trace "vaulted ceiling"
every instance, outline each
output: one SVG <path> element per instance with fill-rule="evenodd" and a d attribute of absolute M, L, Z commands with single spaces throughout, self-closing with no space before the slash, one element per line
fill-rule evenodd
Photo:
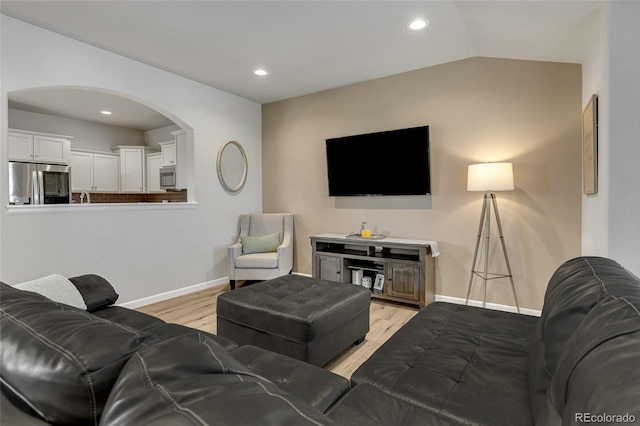
<path fill-rule="evenodd" d="M 0 10 L 3 14 L 260 103 L 266 103 L 475 56 L 582 63 L 592 25 L 602 6 L 602 1 L 526 1 L 520 0 L 500 1 L 229 1 L 20 1 L 2 0 Z M 417 18 L 429 20 L 428 28 L 415 31 L 408 29 L 408 23 Z M 266 70 L 267 76 L 256 76 L 253 71 L 259 68 Z"/>

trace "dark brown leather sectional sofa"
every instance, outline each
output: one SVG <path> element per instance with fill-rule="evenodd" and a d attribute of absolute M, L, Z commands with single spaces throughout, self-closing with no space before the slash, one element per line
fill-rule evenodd
<path fill-rule="evenodd" d="M 351 412 L 340 416 L 341 406 L 358 405 L 374 400 L 371 416 L 356 424 L 384 424 L 380 418 L 400 419 L 403 411 L 419 425 L 421 416 L 412 412 L 420 408 L 454 424 L 473 425 L 555 425 L 640 423 L 640 281 L 613 260 L 595 257 L 580 257 L 567 262 L 557 269 L 547 287 L 541 318 L 444 303 L 431 304 L 398 331 L 352 375 L 353 389 L 330 414 L 339 423 L 350 424 Z M 411 405 L 411 411 L 404 407 L 394 416 L 398 400 Z M 410 424 L 405 416 L 400 424 Z"/>
<path fill-rule="evenodd" d="M 99 277 L 87 276 L 71 279 L 79 288 L 91 313 L 62 305 L 3 284 L 0 295 L 2 307 L 1 343 L 2 425 L 77 424 L 185 425 L 200 424 L 239 425 L 302 425 L 306 424 L 373 425 L 519 425 L 640 424 L 640 280 L 616 263 L 605 258 L 581 257 L 564 263 L 549 281 L 541 318 L 444 303 L 431 303 L 395 334 L 347 380 L 312 365 L 252 346 L 238 346 L 232 341 L 112 305 L 116 293 Z"/>

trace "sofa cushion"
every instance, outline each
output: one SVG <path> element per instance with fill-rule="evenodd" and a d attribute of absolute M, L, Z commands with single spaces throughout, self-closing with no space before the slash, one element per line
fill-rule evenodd
<path fill-rule="evenodd" d="M 90 274 L 70 278 L 69 279 L 77 288 L 80 292 L 85 302 L 88 311 L 91 312 L 113 305 L 117 300 L 119 296 L 109 282 L 105 279 L 97 275 Z"/>
<path fill-rule="evenodd" d="M 15 288 L 25 291 L 29 291 L 37 293 L 44 296 L 53 301 L 66 304 L 84 310 L 88 309 L 81 294 L 73 283 L 63 276 L 56 274 L 52 274 L 45 277 L 30 281 L 17 284 Z"/>
<path fill-rule="evenodd" d="M 94 316 L 85 311 L 52 301 L 34 293 L 22 291 L 0 283 L 1 316 L 0 353 L 2 384 L 47 422 L 65 424 L 97 424 L 109 392 L 124 365 L 132 354 L 154 338 L 153 336 Z"/>
<path fill-rule="evenodd" d="M 254 372 L 274 383 L 281 389 L 300 398 L 316 409 L 324 412 L 330 407 L 345 393 L 350 389 L 349 381 L 343 377 L 308 363 L 250 345 L 244 345 L 232 351 L 233 357 Z"/>
<path fill-rule="evenodd" d="M 332 408 L 326 414 L 339 425 L 358 426 L 439 426 L 468 425 L 470 424 L 454 419 L 446 418 L 438 414 L 438 407 L 434 407 L 430 410 L 393 396 L 379 390 L 367 384 L 362 384 L 357 386 L 352 390 Z"/>
<path fill-rule="evenodd" d="M 191 334 L 168 340 L 138 351 L 125 366 L 107 401 L 101 423 L 110 424 L 148 425 L 152 424 L 183 425 L 205 424 L 218 425 L 317 425 L 334 424 L 328 418 L 293 395 L 288 394 L 269 381 L 250 371 L 215 342 Z"/>
<path fill-rule="evenodd" d="M 468 424 L 502 424 L 525 425 L 533 423 L 530 407 L 527 377 L 527 359 L 530 333 L 539 318 L 441 302 L 437 302 L 427 306 L 399 330 L 361 366 L 352 374 L 352 382 L 358 385 L 367 383 L 388 394 L 407 401 L 426 409 L 436 407 L 443 417 L 453 422 L 462 420 Z"/>
<path fill-rule="evenodd" d="M 611 259 L 596 257 L 580 257 L 566 262 L 558 268 L 549 281 L 546 293 L 541 317 L 533 336 L 529 357 L 529 381 L 532 410 L 535 416 L 543 401 L 552 378 L 557 369 L 559 358 L 569 340 L 589 312 L 608 295 L 624 297 L 636 306 L 640 306 L 640 280 Z"/>
<path fill-rule="evenodd" d="M 640 355 L 640 313 L 638 306 L 623 298 L 608 296 L 587 314 L 575 332 L 568 341 L 559 357 L 557 368 L 538 414 L 538 423 L 551 426 L 557 425 L 594 423 L 603 424 L 616 424 L 633 423 L 640 418 Z M 602 420 L 592 421 L 599 416 L 603 416 Z"/>
<path fill-rule="evenodd" d="M 236 257 L 235 264 L 236 268 L 245 269 L 257 268 L 258 269 L 276 269 L 278 266 L 278 258 L 277 253 L 273 252 L 274 253 L 260 253 L 246 254 Z"/>
<path fill-rule="evenodd" d="M 153 326 L 145 330 L 154 334 L 161 341 L 167 340 L 173 338 L 186 335 L 201 335 L 214 341 L 225 349 L 230 351 L 238 347 L 237 343 L 230 339 L 200 330 L 178 324 L 168 323 L 162 323 Z"/>

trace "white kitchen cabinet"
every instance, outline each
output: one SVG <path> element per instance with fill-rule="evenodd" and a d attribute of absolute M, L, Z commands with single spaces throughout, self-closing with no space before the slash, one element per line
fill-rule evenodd
<path fill-rule="evenodd" d="M 109 154 L 94 154 L 93 169 L 94 187 L 94 191 L 99 192 L 119 192 L 119 158 L 117 155 Z"/>
<path fill-rule="evenodd" d="M 119 192 L 119 156 L 107 153 L 97 153 L 73 150 L 70 155 L 72 172 L 72 191 L 80 191 L 85 190 L 93 192 Z"/>
<path fill-rule="evenodd" d="M 9 160 L 20 161 L 33 161 L 33 135 L 9 132 L 8 135 L 8 156 Z"/>
<path fill-rule="evenodd" d="M 176 141 L 170 141 L 168 142 L 164 142 L 160 143 L 161 149 L 162 166 L 174 166 L 177 164 L 176 147 Z"/>
<path fill-rule="evenodd" d="M 186 131 L 182 130 L 172 132 L 176 140 L 159 143 L 161 150 L 163 167 L 171 166 L 175 166 L 176 178 L 176 189 L 187 189 L 187 137 Z"/>
<path fill-rule="evenodd" d="M 85 190 L 89 191 L 93 190 L 93 153 L 72 151 L 70 155 L 71 175 L 72 191 L 80 191 Z"/>
<path fill-rule="evenodd" d="M 40 133 L 15 130 L 13 129 L 8 132 L 8 158 L 12 161 L 21 161 L 58 164 L 69 164 L 70 158 L 70 137 Z"/>
<path fill-rule="evenodd" d="M 146 168 L 145 147 L 133 146 L 118 146 L 113 150 L 119 155 L 120 161 L 120 192 L 127 193 L 143 193 L 146 189 L 145 181 L 146 175 Z"/>
<path fill-rule="evenodd" d="M 147 154 L 147 162 L 146 166 L 147 174 L 147 192 L 164 192 L 160 187 L 160 180 L 159 175 L 163 157 L 161 153 L 155 153 L 151 154 Z"/>

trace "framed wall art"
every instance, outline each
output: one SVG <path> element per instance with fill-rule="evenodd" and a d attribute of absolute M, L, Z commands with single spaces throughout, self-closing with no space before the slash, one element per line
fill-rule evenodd
<path fill-rule="evenodd" d="M 597 95 L 593 94 L 590 98 L 583 112 L 583 191 L 585 195 L 597 194 L 598 184 L 598 100 Z"/>

